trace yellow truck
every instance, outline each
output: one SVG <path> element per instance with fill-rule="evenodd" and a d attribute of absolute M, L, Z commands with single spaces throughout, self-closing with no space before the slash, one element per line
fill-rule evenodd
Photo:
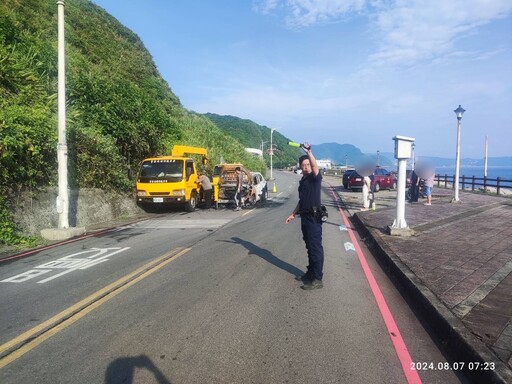
<path fill-rule="evenodd" d="M 207 164 L 207 150 L 204 148 L 176 145 L 172 148 L 170 156 L 164 156 L 144 159 L 141 164 L 137 177 L 136 184 L 136 201 L 139 206 L 147 211 L 154 211 L 163 206 L 178 205 L 183 205 L 188 212 L 194 211 L 200 199 L 200 186 L 196 182 L 198 175 L 198 171 L 194 159 L 187 156 L 192 154 L 201 155 L 203 165 Z"/>

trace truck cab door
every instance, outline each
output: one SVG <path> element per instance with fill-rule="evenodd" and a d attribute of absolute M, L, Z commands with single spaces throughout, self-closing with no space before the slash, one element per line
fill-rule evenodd
<path fill-rule="evenodd" d="M 185 168 L 186 176 L 186 181 L 189 181 L 191 175 L 194 174 L 194 170 L 193 161 L 188 160 L 187 159 Z"/>

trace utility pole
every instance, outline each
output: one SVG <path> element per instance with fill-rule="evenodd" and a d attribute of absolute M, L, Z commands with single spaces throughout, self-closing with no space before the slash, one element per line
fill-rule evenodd
<path fill-rule="evenodd" d="M 272 138 L 273 134 L 276 129 L 272 128 L 271 127 L 270 142 L 270 149 L 269 153 L 270 157 L 270 180 L 273 180 L 273 145 Z"/>
<path fill-rule="evenodd" d="M 58 195 L 56 204 L 59 215 L 59 220 L 58 229 L 64 229 L 69 228 L 68 214 L 69 210 L 69 200 L 67 167 L 68 151 L 66 137 L 66 111 L 65 80 L 65 50 L 64 27 L 64 0 L 57 0 L 58 12 L 58 142 L 57 147 L 58 169 Z"/>
<path fill-rule="evenodd" d="M 485 139 L 485 145 L 484 162 L 484 177 L 487 177 L 488 159 L 488 137 L 486 134 Z"/>
<path fill-rule="evenodd" d="M 50 228 L 41 230 L 41 236 L 49 240 L 65 240 L 77 236 L 85 234 L 85 227 L 77 227 L 69 228 L 69 203 L 68 180 L 67 164 L 68 156 L 68 150 L 66 136 L 66 108 L 65 85 L 65 50 L 64 27 L 64 0 L 57 0 L 58 16 L 58 137 L 57 150 L 58 172 L 58 195 L 56 201 L 56 209 L 59 216 L 58 225 L 58 229 Z"/>

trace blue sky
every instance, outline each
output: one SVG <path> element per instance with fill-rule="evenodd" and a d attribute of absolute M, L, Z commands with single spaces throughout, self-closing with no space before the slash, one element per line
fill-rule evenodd
<path fill-rule="evenodd" d="M 139 36 L 151 54 L 161 74 L 187 109 L 202 113 L 208 112 L 239 117 L 273 128 L 292 140 L 317 144 L 331 142 L 354 144 L 366 153 L 393 152 L 394 144 L 392 137 L 399 135 L 415 138 L 417 156 L 455 157 L 457 120 L 454 111 L 460 103 L 465 110 L 461 128 L 461 157 L 483 158 L 486 134 L 489 142 L 489 157 L 512 155 L 512 2 L 507 0 L 177 0 L 92 0 Z"/>

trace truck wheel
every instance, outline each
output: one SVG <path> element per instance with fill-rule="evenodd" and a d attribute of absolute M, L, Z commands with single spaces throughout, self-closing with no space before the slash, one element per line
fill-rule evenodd
<path fill-rule="evenodd" d="M 197 193 L 192 191 L 190 199 L 186 204 L 186 211 L 189 212 L 193 212 L 195 209 L 197 205 Z"/>
<path fill-rule="evenodd" d="M 377 192 L 381 191 L 380 190 L 380 184 L 378 183 L 376 183 L 374 187 L 374 191 Z"/>
<path fill-rule="evenodd" d="M 397 183 L 395 182 L 393 182 L 392 188 L 394 191 L 397 187 Z"/>

